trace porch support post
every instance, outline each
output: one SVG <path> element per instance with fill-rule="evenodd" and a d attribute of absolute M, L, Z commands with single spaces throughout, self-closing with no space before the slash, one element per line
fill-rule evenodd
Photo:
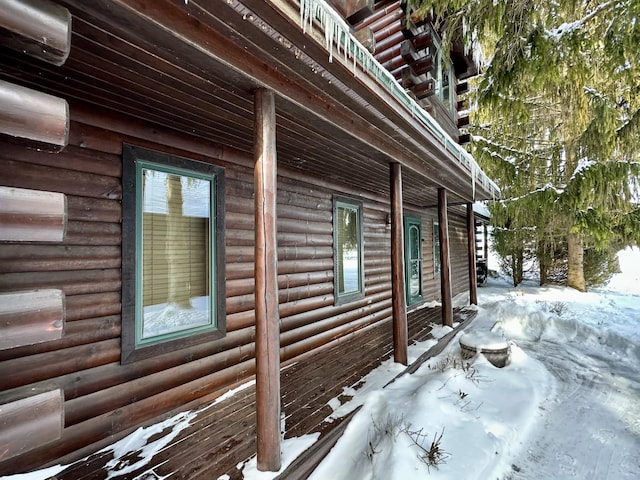
<path fill-rule="evenodd" d="M 468 258 L 469 266 L 468 270 L 469 278 L 469 286 L 470 304 L 476 305 L 478 304 L 477 297 L 477 283 L 476 260 L 475 221 L 472 203 L 467 203 L 466 208 L 466 222 L 468 237 Z"/>
<path fill-rule="evenodd" d="M 281 466 L 280 431 L 280 358 L 277 271 L 276 209 L 277 175 L 275 102 L 273 91 L 258 89 L 255 93 L 255 166 L 254 173 L 255 195 L 255 306 L 256 328 L 256 398 L 257 420 L 257 466 L 260 471 L 278 471 Z"/>
<path fill-rule="evenodd" d="M 401 165 L 393 162 L 390 166 L 391 188 L 391 251 L 392 285 L 393 334 L 394 362 L 407 365 L 408 359 L 407 355 L 408 335 L 406 304 L 404 264 L 403 211 Z"/>
<path fill-rule="evenodd" d="M 439 230 L 440 250 L 441 272 L 441 290 L 442 312 L 442 319 L 443 325 L 449 326 L 453 326 L 452 288 L 451 283 L 450 255 L 447 204 L 447 192 L 445 188 L 438 188 L 438 208 Z"/>

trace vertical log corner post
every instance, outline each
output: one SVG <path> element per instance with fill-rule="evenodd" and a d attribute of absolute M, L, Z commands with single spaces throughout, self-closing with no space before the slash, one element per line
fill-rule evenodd
<path fill-rule="evenodd" d="M 478 304 L 477 295 L 477 283 L 476 260 L 475 221 L 473 207 L 473 203 L 467 203 L 466 208 L 466 223 L 468 238 L 468 260 L 469 264 L 468 268 L 469 280 L 469 300 L 470 304 L 476 305 Z"/>
<path fill-rule="evenodd" d="M 276 214 L 277 174 L 275 100 L 273 91 L 259 89 L 254 92 L 255 132 L 255 168 L 254 172 L 255 194 L 255 305 L 256 327 L 256 383 L 257 435 L 257 468 L 263 471 L 279 471 L 281 464 L 280 435 L 280 399 L 279 314 L 278 310 Z"/>
<path fill-rule="evenodd" d="M 447 192 L 445 188 L 438 188 L 438 208 L 439 230 L 440 250 L 441 272 L 441 290 L 442 312 L 442 324 L 448 326 L 453 326 L 452 288 L 451 283 L 450 251 L 449 244 L 448 214 L 447 211 Z"/>
<path fill-rule="evenodd" d="M 392 163 L 390 167 L 391 199 L 391 253 L 392 275 L 392 293 L 394 361 L 407 366 L 408 360 L 407 350 L 408 340 L 407 313 L 405 287 L 404 258 L 404 244 L 402 188 L 401 167 L 400 163 Z"/>

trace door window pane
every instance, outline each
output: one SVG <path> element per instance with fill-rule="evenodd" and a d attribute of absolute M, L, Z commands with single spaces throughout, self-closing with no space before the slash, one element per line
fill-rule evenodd
<path fill-rule="evenodd" d="M 406 284 L 407 304 L 410 305 L 420 302 L 423 298 L 422 247 L 421 222 L 420 218 L 407 216 L 404 219 L 405 251 L 405 276 Z"/>
<path fill-rule="evenodd" d="M 409 237 L 409 277 L 408 285 L 409 291 L 409 297 L 421 296 L 422 286 L 421 264 L 420 239 L 420 228 L 416 225 L 410 225 L 408 239 Z"/>

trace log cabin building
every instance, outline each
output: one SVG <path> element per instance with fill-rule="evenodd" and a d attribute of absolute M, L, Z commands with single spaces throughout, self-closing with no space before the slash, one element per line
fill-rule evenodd
<path fill-rule="evenodd" d="M 257 450 L 259 468 L 276 471 L 280 464 L 280 367 L 359 336 L 381 324 L 393 332 L 393 359 L 407 364 L 407 323 L 428 302 L 441 301 L 443 323 L 451 325 L 453 297 L 464 293 L 475 304 L 475 251 L 473 201 L 493 198 L 500 192 L 460 145 L 468 141 L 462 93 L 468 88 L 466 80 L 479 72 L 473 58 L 459 43 L 445 53 L 429 20 L 409 17 L 404 2 L 352 0 L 152 0 L 5 0 L 0 13 L 0 476 L 82 457 L 167 414 L 207 404 L 233 386 L 256 378 Z"/>

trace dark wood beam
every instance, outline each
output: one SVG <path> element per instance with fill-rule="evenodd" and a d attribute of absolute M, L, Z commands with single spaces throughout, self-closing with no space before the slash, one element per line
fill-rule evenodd
<path fill-rule="evenodd" d="M 255 167 L 254 175 L 255 191 L 255 305 L 256 327 L 256 397 L 257 419 L 257 465 L 259 470 L 268 471 L 278 471 L 281 465 L 280 442 L 280 358 L 277 268 L 277 240 L 276 209 L 277 175 L 275 100 L 273 92 L 265 89 L 258 89 L 255 93 Z"/>
<path fill-rule="evenodd" d="M 444 188 L 438 188 L 438 208 L 439 230 L 440 250 L 441 272 L 440 278 L 441 282 L 442 318 L 443 325 L 452 326 L 453 322 L 452 292 L 451 281 L 450 255 L 448 225 L 447 200 L 447 190 Z"/>
<path fill-rule="evenodd" d="M 391 200 L 391 247 L 392 281 L 393 329 L 394 361 L 407 366 L 407 355 L 408 329 L 407 322 L 404 263 L 403 214 L 401 165 L 393 162 L 390 166 Z"/>
<path fill-rule="evenodd" d="M 215 4 L 193 0 L 187 3 L 158 0 L 152 4 L 139 0 L 115 0 L 106 4 L 102 2 L 87 3 L 80 0 L 60 0 L 75 16 L 95 18 L 102 28 L 112 29 L 132 44 L 151 45 L 154 56 L 165 59 L 179 58 L 187 71 L 201 70 L 210 72 L 224 67 L 220 75 L 232 84 L 234 93 L 243 94 L 259 86 L 273 90 L 282 104 L 288 104 L 306 117 L 299 124 L 326 122 L 326 126 L 399 163 L 468 200 L 471 190 L 468 170 L 453 159 L 437 134 L 408 112 L 407 108 L 376 81 L 366 75 L 354 77 L 353 63 L 337 57 L 330 61 L 321 32 L 314 30 L 303 33 L 301 29 L 290 27 L 300 21 L 298 7 L 288 2 L 253 2 L 250 10 L 240 2 Z M 281 42 L 281 32 L 286 32 L 290 44 Z M 354 88 L 354 80 L 362 84 Z M 310 34 L 318 41 L 310 41 Z M 233 147 L 244 148 L 239 143 Z M 318 76 L 317 71 L 327 72 Z M 354 90 L 360 98 L 354 98 Z M 377 105 L 373 111 L 369 105 Z"/>
<path fill-rule="evenodd" d="M 330 2 L 341 14 L 348 21 L 352 24 L 357 23 L 360 19 L 365 18 L 370 15 L 374 10 L 374 0 L 330 0 Z"/>
<path fill-rule="evenodd" d="M 466 210 L 466 223 L 468 238 L 468 258 L 469 266 L 468 270 L 469 278 L 469 286 L 470 304 L 476 305 L 478 304 L 477 295 L 477 283 L 476 260 L 475 222 L 475 220 L 472 203 L 467 203 Z"/>
<path fill-rule="evenodd" d="M 72 17 L 68 10 L 48 0 L 4 0 L 0 9 L 0 43 L 12 49 L 58 66 L 64 64 L 69 54 L 71 45 L 71 29 Z"/>

